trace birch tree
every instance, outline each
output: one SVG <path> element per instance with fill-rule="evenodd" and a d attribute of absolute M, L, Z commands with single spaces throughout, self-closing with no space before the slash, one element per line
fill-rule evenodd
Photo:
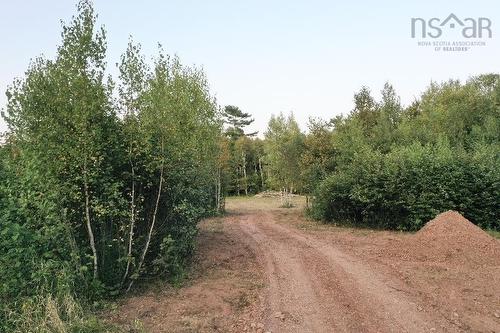
<path fill-rule="evenodd" d="M 119 74 L 120 84 L 119 85 L 120 107 L 123 117 L 124 136 L 126 140 L 129 169 L 130 185 L 128 192 L 130 199 L 130 218 L 126 249 L 126 265 L 121 284 L 123 285 L 128 276 L 133 259 L 132 253 L 134 242 L 134 235 L 136 223 L 139 215 L 137 210 L 142 208 L 140 203 L 144 198 L 143 194 L 140 190 L 140 177 L 142 173 L 142 160 L 145 155 L 142 149 L 144 147 L 143 136 L 139 120 L 139 115 L 144 107 L 144 96 L 147 90 L 147 86 L 149 74 L 149 69 L 141 52 L 141 45 L 133 42 L 132 38 L 130 38 L 126 51 L 122 56 L 119 66 L 120 76 Z"/>
<path fill-rule="evenodd" d="M 297 123 L 291 113 L 287 118 L 282 114 L 271 117 L 265 135 L 265 142 L 266 158 L 270 175 L 269 181 L 271 186 L 278 189 L 282 192 L 282 205 L 287 207 L 291 206 L 290 195 L 295 191 L 301 189 L 300 164 L 300 159 L 303 149 L 304 136 L 301 132 Z"/>

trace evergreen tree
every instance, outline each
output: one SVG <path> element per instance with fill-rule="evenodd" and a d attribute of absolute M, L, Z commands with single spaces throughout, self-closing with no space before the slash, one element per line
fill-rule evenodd
<path fill-rule="evenodd" d="M 254 119 L 252 119 L 250 114 L 245 113 L 235 106 L 227 105 L 224 109 L 223 113 L 223 117 L 224 121 L 228 126 L 225 133 L 229 137 L 234 140 L 242 136 L 246 136 L 250 137 L 254 136 L 259 132 L 245 133 L 244 128 L 248 126 L 254 122 Z"/>

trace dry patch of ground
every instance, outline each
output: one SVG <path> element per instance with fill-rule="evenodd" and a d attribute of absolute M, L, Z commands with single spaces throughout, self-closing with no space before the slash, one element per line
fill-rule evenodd
<path fill-rule="evenodd" d="M 255 323 L 261 315 L 257 310 L 261 302 L 259 292 L 263 285 L 263 279 L 261 271 L 257 264 L 254 252 L 240 241 L 241 236 L 228 219 L 213 218 L 201 222 L 197 245 L 197 253 L 193 263 L 193 267 L 186 285 L 179 288 L 172 287 L 167 284 L 156 286 L 138 295 L 126 298 L 118 304 L 118 308 L 110 314 L 111 321 L 130 332 L 142 331 L 149 332 L 239 332 Z"/>
<path fill-rule="evenodd" d="M 228 214 L 225 218 L 205 220 L 201 225 L 198 253 L 189 285 L 179 289 L 164 287 L 124 300 L 113 314 L 113 321 L 126 326 L 138 318 L 150 332 L 331 332 L 500 332 L 500 243 L 457 214 L 450 212 L 439 217 L 420 232 L 415 234 L 340 227 L 310 221 L 303 216 L 304 197 L 294 197 L 295 208 L 278 208 L 280 199 L 263 197 L 251 198 L 228 198 L 227 205 Z"/>

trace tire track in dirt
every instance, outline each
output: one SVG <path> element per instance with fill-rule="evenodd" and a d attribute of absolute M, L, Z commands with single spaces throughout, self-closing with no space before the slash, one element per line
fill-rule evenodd
<path fill-rule="evenodd" d="M 360 260 L 341 251 L 333 246 L 301 232 L 275 223 L 273 212 L 253 212 L 241 216 L 237 221 L 248 242 L 261 258 L 269 283 L 267 291 L 268 307 L 266 311 L 269 315 L 268 324 L 273 333 L 282 332 L 429 332 L 433 328 L 441 331 L 445 326 L 447 332 L 457 331 L 443 322 L 441 318 L 419 311 L 417 302 L 404 292 L 404 286 L 402 282 L 373 271 Z M 285 320 L 274 317 L 275 312 L 282 312 L 285 316 Z"/>
<path fill-rule="evenodd" d="M 262 233 L 257 225 L 251 222 L 252 215 L 243 219 L 240 225 L 244 233 L 252 238 L 258 254 L 260 254 L 268 277 L 268 292 L 269 292 L 267 313 L 272 314 L 268 324 L 272 332 L 279 332 L 284 317 L 287 321 L 286 332 L 321 332 L 325 324 L 325 315 L 317 308 L 318 300 L 311 281 L 296 249 L 287 247 L 285 242 L 276 242 L 269 238 L 266 234 Z M 297 311 L 297 306 L 300 306 L 300 311 Z"/>

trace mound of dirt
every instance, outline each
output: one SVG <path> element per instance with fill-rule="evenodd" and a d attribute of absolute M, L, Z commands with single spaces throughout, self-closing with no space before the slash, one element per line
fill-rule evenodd
<path fill-rule="evenodd" d="M 448 211 L 438 215 L 413 236 L 408 241 L 405 245 L 407 255 L 412 258 L 423 261 L 442 262 L 450 262 L 467 265 L 482 265 L 486 264 L 493 265 L 500 265 L 500 242 L 489 235 L 480 228 L 455 211 Z"/>

